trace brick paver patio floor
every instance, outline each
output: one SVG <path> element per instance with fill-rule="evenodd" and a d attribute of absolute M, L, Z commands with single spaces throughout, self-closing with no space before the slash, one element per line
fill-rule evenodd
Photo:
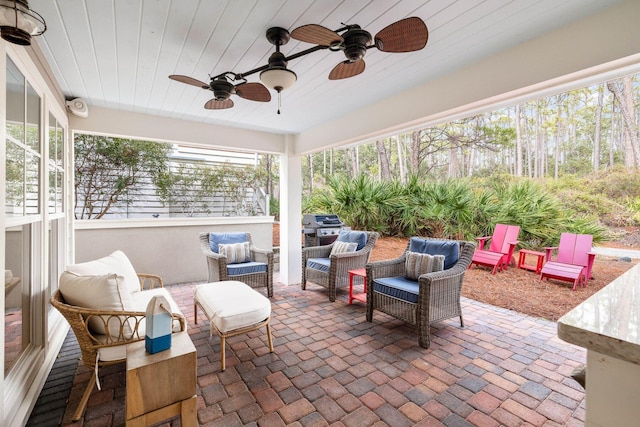
<path fill-rule="evenodd" d="M 561 341 L 556 335 L 556 324 L 469 300 L 463 299 L 464 329 L 455 318 L 432 326 L 432 343 L 429 349 L 418 347 L 416 333 L 405 324 L 381 313 L 374 313 L 373 323 L 366 322 L 364 304 L 348 305 L 348 293 L 342 290 L 335 303 L 330 303 L 324 289 L 309 283 L 307 290 L 275 283 L 272 301 L 272 328 L 275 352 L 269 354 L 264 330 L 229 338 L 225 372 L 220 371 L 218 337 L 209 338 L 208 322 L 199 310 L 198 326 L 193 319 L 193 283 L 167 286 L 187 317 L 189 333 L 198 351 L 198 423 L 203 426 L 383 426 L 584 426 L 585 406 L 584 390 L 568 375 L 586 359 L 584 350 Z M 75 426 L 115 426 L 124 424 L 124 363 L 100 370 L 102 390 L 93 392 L 83 419 Z M 67 425 L 91 373 L 79 363 L 62 424 Z"/>

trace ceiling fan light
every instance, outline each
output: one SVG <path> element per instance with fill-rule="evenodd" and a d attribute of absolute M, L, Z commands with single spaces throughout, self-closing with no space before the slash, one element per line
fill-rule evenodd
<path fill-rule="evenodd" d="M 263 84 L 269 88 L 279 92 L 289 88 L 294 85 L 297 80 L 297 75 L 292 71 L 283 67 L 270 67 L 260 73 L 260 79 Z"/>
<path fill-rule="evenodd" d="M 37 36 L 43 34 L 46 30 L 46 24 L 43 18 L 37 13 L 29 9 L 28 0 L 0 0 L 0 34 L 2 38 L 12 43 L 20 45 L 27 46 L 31 44 L 31 36 Z"/>

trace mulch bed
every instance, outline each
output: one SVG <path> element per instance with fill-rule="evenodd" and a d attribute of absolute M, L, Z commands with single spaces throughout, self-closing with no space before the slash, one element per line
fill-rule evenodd
<path fill-rule="evenodd" d="M 586 288 L 580 286 L 573 292 L 571 283 L 552 280 L 541 281 L 535 272 L 519 269 L 513 266 L 504 271 L 492 275 L 488 268 L 473 266 L 465 275 L 462 295 L 467 298 L 541 318 L 556 321 L 563 315 L 631 268 L 640 261 L 635 259 L 630 262 L 621 261 L 616 258 L 598 255 L 595 260 L 592 275 L 594 280 L 589 280 Z M 390 237 L 378 238 L 369 260 L 376 261 L 398 257 L 406 249 L 407 239 Z M 640 246 L 640 233 L 627 233 L 617 242 L 610 242 L 606 246 L 631 248 Z M 274 225 L 274 246 L 279 240 L 279 228 Z M 628 241 L 630 236 L 637 236 L 636 241 Z M 513 258 L 518 259 L 517 251 Z"/>
<path fill-rule="evenodd" d="M 552 280 L 539 281 L 539 276 L 535 272 L 519 269 L 513 266 L 504 271 L 492 275 L 490 269 L 482 267 L 473 266 L 465 275 L 462 295 L 471 299 L 533 316 L 550 320 L 557 321 L 560 317 L 618 277 L 640 261 L 635 259 L 630 262 L 620 261 L 616 258 L 598 255 L 595 260 L 592 275 L 594 280 L 589 280 L 586 288 L 580 286 L 573 292 L 571 283 Z M 407 240 L 398 238 L 382 238 L 377 241 L 371 256 L 371 261 L 394 258 L 400 255 L 405 249 Z M 519 257 L 516 251 L 515 260 Z"/>

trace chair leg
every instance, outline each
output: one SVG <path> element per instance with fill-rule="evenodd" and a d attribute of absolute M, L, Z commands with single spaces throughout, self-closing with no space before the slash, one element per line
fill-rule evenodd
<path fill-rule="evenodd" d="M 224 371 L 225 369 L 225 338 L 223 334 L 220 334 L 221 355 L 221 371 Z"/>
<path fill-rule="evenodd" d="M 428 349 L 430 346 L 430 327 L 428 323 L 426 326 L 421 327 L 420 326 L 418 331 L 419 337 L 419 346 L 423 348 Z"/>
<path fill-rule="evenodd" d="M 270 325 L 268 322 L 266 326 L 267 331 L 269 348 L 271 353 L 274 351 L 273 346 L 272 338 Z"/>
<path fill-rule="evenodd" d="M 82 416 L 86 407 L 89 398 L 94 387 L 96 383 L 96 375 L 94 371 L 91 376 L 90 380 L 85 390 L 76 410 L 72 418 L 72 421 L 78 421 Z"/>
<path fill-rule="evenodd" d="M 196 325 L 198 323 L 197 316 L 197 305 L 194 301 L 194 321 Z"/>

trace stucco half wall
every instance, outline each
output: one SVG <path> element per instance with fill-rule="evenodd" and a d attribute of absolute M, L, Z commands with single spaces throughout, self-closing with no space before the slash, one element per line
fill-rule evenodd
<path fill-rule="evenodd" d="M 200 232 L 230 232 L 234 231 L 249 232 L 256 247 L 263 249 L 272 249 L 273 216 L 263 217 L 233 217 L 211 218 L 178 219 L 79 221 L 75 222 L 75 262 L 83 262 L 103 257 L 117 250 L 122 250 L 130 260 L 138 273 L 156 274 L 161 276 L 165 284 L 205 281 L 208 276 L 206 261 L 201 249 L 198 236 Z"/>

